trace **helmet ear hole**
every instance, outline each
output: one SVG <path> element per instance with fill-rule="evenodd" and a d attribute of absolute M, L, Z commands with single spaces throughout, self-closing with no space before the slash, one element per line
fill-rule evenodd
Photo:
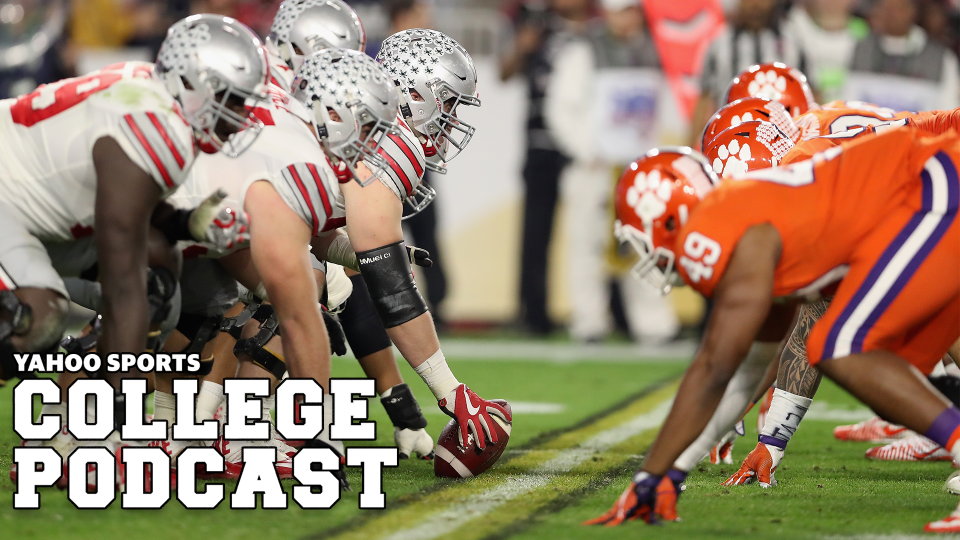
<path fill-rule="evenodd" d="M 675 218 L 671 214 L 666 221 L 664 227 L 669 232 L 674 232 L 677 228 L 676 222 Z"/>

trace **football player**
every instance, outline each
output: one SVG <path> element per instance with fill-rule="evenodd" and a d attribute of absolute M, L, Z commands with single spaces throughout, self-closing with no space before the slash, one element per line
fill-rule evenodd
<path fill-rule="evenodd" d="M 960 160 L 960 139 L 954 131 L 938 136 L 909 127 L 866 136 L 787 167 L 750 172 L 715 188 L 698 176 L 678 175 L 663 164 L 669 157 L 641 160 L 622 180 L 635 189 L 617 216 L 649 241 L 647 272 L 659 272 L 665 284 L 681 279 L 716 302 L 703 344 L 686 375 L 661 434 L 654 443 L 628 489 L 609 512 L 594 522 L 615 524 L 636 515 L 652 522 L 658 487 L 679 455 L 700 434 L 753 341 L 782 340 L 796 308 L 790 299 L 814 300 L 832 292 L 833 302 L 813 328 L 807 343 L 808 360 L 882 416 L 923 434 L 952 452 L 960 453 L 953 443 L 960 435 L 960 410 L 932 389 L 923 378 L 960 335 L 960 282 L 955 277 L 960 258 L 960 226 L 956 219 L 960 198 L 957 164 Z M 634 183 L 636 175 L 656 172 L 667 182 Z M 649 212 L 640 202 L 653 196 L 664 204 Z M 821 255 L 815 258 L 807 256 L 813 248 Z M 858 212 L 844 211 L 853 204 Z"/>
<path fill-rule="evenodd" d="M 156 64 L 133 62 L 116 64 L 90 74 L 41 87 L 29 94 L 2 102 L 0 120 L 9 140 L 4 144 L 0 170 L 0 222 L 0 284 L 4 324 L 0 324 L 0 346 L 7 358 L 13 350 L 45 352 L 59 345 L 69 298 L 61 275 L 74 275 L 98 262 L 103 292 L 103 332 L 98 350 L 102 354 L 145 350 L 151 303 L 160 311 L 169 300 L 175 278 L 169 269 L 152 269 L 150 282 L 164 290 L 148 289 L 148 232 L 155 208 L 181 185 L 198 151 L 239 156 L 256 138 L 261 126 L 248 112 L 264 97 L 268 73 L 262 42 L 248 28 L 232 19 L 211 15 L 194 15 L 173 25 L 161 47 Z M 213 215 L 187 214 L 180 235 L 198 240 L 218 240 Z M 116 419 L 122 425 L 126 413 L 121 393 L 117 393 Z M 118 388 L 120 373 L 109 377 Z M 242 227 L 226 231 L 231 235 L 241 234 Z"/>
<path fill-rule="evenodd" d="M 401 229 L 402 201 L 415 187 L 409 177 L 396 180 L 390 173 L 394 168 L 371 171 L 366 164 L 388 160 L 389 154 L 379 154 L 380 148 L 358 145 L 346 137 L 347 126 L 363 124 L 363 116 L 345 104 L 344 90 L 335 87 L 328 80 L 336 63 L 329 60 L 330 51 L 321 51 L 305 61 L 294 82 L 294 96 L 312 110 L 322 145 L 330 156 L 338 173 L 349 171 L 351 176 L 339 187 L 343 197 L 343 212 L 350 231 L 349 239 L 337 237 L 325 247 L 315 245 L 316 255 L 349 268 L 359 269 L 370 292 L 376 311 L 390 338 L 435 395 L 441 410 L 457 420 L 463 442 L 472 439 L 478 448 L 485 449 L 486 441 L 497 442 L 490 413 L 509 421 L 512 416 L 501 406 L 483 399 L 457 380 L 445 361 L 429 311 L 414 282 Z M 417 133 L 423 136 L 422 144 L 437 150 L 437 154 L 448 159 L 457 152 L 447 150 L 449 144 L 459 149 L 465 145 L 474 129 L 468 125 L 456 126 L 456 107 L 462 103 L 478 103 L 471 93 L 475 91 L 476 72 L 468 53 L 452 39 L 438 32 L 427 30 L 412 30 L 396 34 L 385 41 L 380 52 L 397 62 L 417 65 L 419 71 L 430 73 L 430 79 L 422 85 L 404 76 L 397 85 L 397 73 L 392 73 L 391 88 L 398 87 L 401 95 L 416 90 L 423 101 L 419 102 L 416 115 L 428 118 Z M 381 141 L 390 141 L 412 154 L 418 150 L 391 131 Z M 456 132 L 465 135 L 454 142 L 450 140 Z M 390 73 L 391 66 L 384 60 L 384 68 Z M 456 86 L 448 80 L 455 77 L 459 81 Z M 397 99 L 398 93 L 393 91 L 390 100 Z M 400 97 L 401 112 L 405 97 Z"/>
<path fill-rule="evenodd" d="M 423 457 L 432 457 L 433 441 L 424 429 L 427 423 L 412 392 L 404 382 L 397 365 L 391 342 L 378 317 L 367 287 L 359 273 L 351 269 L 345 269 L 352 290 L 349 300 L 338 315 L 347 342 L 367 376 L 375 379 L 377 393 L 395 428 L 395 440 L 402 459 L 417 453 Z M 344 48 L 364 52 L 366 44 L 366 37 L 361 22 L 352 9 L 341 0 L 287 0 L 280 5 L 266 42 L 274 84 L 289 91 L 296 71 L 306 56 L 327 48 Z M 418 145 L 411 131 L 400 125 L 398 139 L 382 141 L 382 152 L 387 159 L 387 169 L 383 173 L 404 196 L 404 201 L 415 214 L 433 200 L 435 193 L 422 179 L 425 163 L 419 152 L 413 151 Z M 340 266 L 330 263 L 328 275 L 343 275 Z M 429 265 L 422 256 L 418 264 Z"/>

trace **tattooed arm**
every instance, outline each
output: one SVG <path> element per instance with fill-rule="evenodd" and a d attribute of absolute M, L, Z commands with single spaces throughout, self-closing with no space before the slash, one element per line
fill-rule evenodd
<path fill-rule="evenodd" d="M 829 305 L 829 300 L 818 300 L 817 302 L 801 305 L 797 322 L 780 358 L 780 364 L 777 379 L 777 387 L 786 392 L 804 397 L 812 398 L 818 389 L 822 376 L 819 370 L 809 365 L 806 350 L 805 343 L 813 326 L 826 310 Z"/>

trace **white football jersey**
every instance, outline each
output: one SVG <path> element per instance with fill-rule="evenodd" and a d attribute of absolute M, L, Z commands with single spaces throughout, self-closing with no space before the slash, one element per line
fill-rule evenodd
<path fill-rule="evenodd" d="M 398 113 L 397 122 L 400 128 L 400 135 L 390 135 L 388 140 L 384 140 L 379 153 L 383 156 L 387 163 L 387 170 L 378 171 L 378 178 L 403 201 L 413 193 L 423 178 L 424 170 L 424 150 L 412 131 Z M 268 61 L 270 66 L 271 84 L 287 92 L 291 92 L 295 73 L 277 54 L 268 53 Z"/>
<path fill-rule="evenodd" d="M 270 77 L 270 84 L 271 84 L 287 92 L 290 92 L 295 73 L 279 55 L 273 53 L 268 51 L 267 55 Z"/>
<path fill-rule="evenodd" d="M 104 136 L 113 138 L 133 162 L 153 177 L 166 197 L 182 184 L 196 153 L 192 130 L 183 117 L 179 105 L 153 73 L 153 63 L 128 62 L 113 65 L 88 75 L 42 86 L 30 94 L 0 102 L 0 199 L 16 209 L 28 231 L 42 241 L 61 242 L 92 235 L 97 181 L 92 154 L 94 143 Z"/>
<path fill-rule="evenodd" d="M 345 224 L 343 197 L 336 177 L 310 125 L 303 120 L 310 113 L 287 93 L 275 88 L 270 88 L 270 99 L 256 108 L 255 115 L 265 126 L 252 146 L 237 158 L 230 158 L 223 154 L 203 155 L 197 159 L 182 189 L 169 199 L 178 208 L 193 208 L 218 188 L 222 188 L 229 194 L 225 204 L 234 208 L 242 208 L 247 190 L 256 181 L 265 180 L 271 182 L 289 207 L 303 219 L 314 235 L 340 227 Z M 224 254 L 211 251 L 210 246 L 182 244 L 185 256 L 217 257 Z"/>

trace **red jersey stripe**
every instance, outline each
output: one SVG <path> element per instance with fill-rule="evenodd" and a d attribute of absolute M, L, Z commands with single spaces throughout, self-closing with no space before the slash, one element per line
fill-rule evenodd
<path fill-rule="evenodd" d="M 161 136 L 173 155 L 179 167 L 183 169 L 185 164 L 184 160 L 162 124 L 153 112 L 147 112 L 146 114 Z"/>
<path fill-rule="evenodd" d="M 332 209 L 328 194 L 316 167 L 313 163 L 306 163 L 307 167 L 313 177 L 321 197 L 322 203 L 328 219 L 332 216 Z"/>
<path fill-rule="evenodd" d="M 414 149 L 410 148 L 405 139 L 400 136 L 392 134 L 388 134 L 391 140 L 393 140 L 413 165 L 416 174 L 421 177 L 424 173 L 423 169 L 414 153 Z"/>
<path fill-rule="evenodd" d="M 289 165 L 287 168 L 298 187 L 310 211 L 312 218 L 312 235 L 315 236 L 318 230 L 318 219 L 308 193 L 300 178 L 299 174 L 296 169 L 295 165 Z"/>
<path fill-rule="evenodd" d="M 133 119 L 131 115 L 125 115 L 125 119 L 128 125 L 141 144 L 148 153 L 161 175 L 168 188 L 173 188 L 175 186 L 166 169 L 156 153 L 152 148 L 137 124 Z"/>
<path fill-rule="evenodd" d="M 379 154 L 384 157 L 388 164 L 397 174 L 404 186 L 407 197 L 412 193 L 412 187 L 407 176 L 400 165 L 381 147 L 378 151 Z"/>

